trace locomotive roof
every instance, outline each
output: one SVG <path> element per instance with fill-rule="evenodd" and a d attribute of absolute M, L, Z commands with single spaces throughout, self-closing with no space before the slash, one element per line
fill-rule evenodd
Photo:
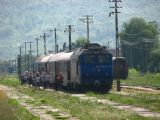
<path fill-rule="evenodd" d="M 116 59 L 127 59 L 124 57 L 119 57 Z M 111 58 L 114 60 L 117 58 L 115 57 Z"/>
<path fill-rule="evenodd" d="M 110 51 L 109 51 L 104 48 L 102 47 L 104 46 L 96 45 L 98 46 L 84 47 L 78 48 L 74 51 L 73 55 L 76 56 L 74 55 L 79 55 L 86 51 L 90 52 L 93 51 L 91 52 L 95 51 L 93 52 L 97 51 L 95 52 L 100 51 L 101 51 L 101 53 L 111 54 Z"/>
<path fill-rule="evenodd" d="M 61 61 L 65 61 L 70 60 L 70 58 L 73 53 L 74 52 L 60 52 L 62 53 L 58 53 L 53 55 L 52 56 L 49 60 L 49 62 Z"/>

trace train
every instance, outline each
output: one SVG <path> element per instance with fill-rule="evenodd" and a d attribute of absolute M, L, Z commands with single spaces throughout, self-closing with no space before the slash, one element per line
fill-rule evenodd
<path fill-rule="evenodd" d="M 128 76 L 128 62 L 126 58 L 122 57 L 116 57 L 118 58 L 114 57 L 113 58 L 113 75 L 114 79 L 126 79 Z"/>
<path fill-rule="evenodd" d="M 41 73 L 47 73 L 50 75 L 50 79 L 49 84 L 54 87 L 56 81 L 55 77 L 57 73 L 61 73 L 64 79 L 62 84 L 63 88 L 70 89 L 81 90 L 92 89 L 99 90 L 108 91 L 112 88 L 113 80 L 113 72 L 112 55 L 106 48 L 102 46 L 97 43 L 91 43 L 79 48 L 78 48 L 73 51 L 68 51 L 52 54 L 50 54 L 46 56 L 42 56 L 36 59 L 34 65 L 34 71 L 38 71 Z"/>

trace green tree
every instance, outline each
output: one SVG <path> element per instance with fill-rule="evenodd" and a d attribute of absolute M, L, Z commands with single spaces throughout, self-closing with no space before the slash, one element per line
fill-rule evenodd
<path fill-rule="evenodd" d="M 158 71 L 160 72 L 160 47 L 158 48 L 157 48 L 151 51 L 149 58 L 149 60 L 148 69 L 153 72 L 157 72 L 155 71 L 159 72 Z"/>
<path fill-rule="evenodd" d="M 88 43 L 87 38 L 81 37 L 79 37 L 76 41 L 76 46 L 79 47 L 83 46 Z"/>
<path fill-rule="evenodd" d="M 122 55 L 128 59 L 130 67 L 134 67 L 135 69 L 138 65 L 142 71 L 146 71 L 145 69 L 148 64 L 149 59 L 149 55 L 150 53 L 153 49 L 158 47 L 158 30 L 157 23 L 155 22 L 146 22 L 143 18 L 139 18 L 135 17 L 133 18 L 127 22 L 124 23 L 122 27 L 122 30 L 120 34 L 120 40 L 121 45 Z"/>

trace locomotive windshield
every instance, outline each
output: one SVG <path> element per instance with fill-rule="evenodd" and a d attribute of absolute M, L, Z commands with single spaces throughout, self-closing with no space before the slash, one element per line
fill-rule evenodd
<path fill-rule="evenodd" d="M 98 55 L 98 63 L 101 64 L 109 64 L 110 62 L 110 56 L 108 55 Z"/>
<path fill-rule="evenodd" d="M 96 61 L 96 56 L 94 55 L 84 55 L 83 60 L 85 64 L 94 64 Z"/>
<path fill-rule="evenodd" d="M 84 55 L 83 58 L 83 63 L 86 64 L 109 64 L 110 62 L 110 57 L 111 56 L 102 54 L 100 55 Z"/>

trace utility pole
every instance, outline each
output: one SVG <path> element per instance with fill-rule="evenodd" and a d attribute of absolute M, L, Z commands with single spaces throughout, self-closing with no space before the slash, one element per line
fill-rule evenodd
<path fill-rule="evenodd" d="M 113 13 L 115 16 L 115 24 L 116 38 L 116 60 L 119 56 L 119 46 L 118 33 L 118 13 L 121 13 L 119 12 L 118 12 L 118 8 L 122 8 L 123 7 L 118 7 L 117 3 L 118 5 L 118 2 L 123 2 L 120 0 L 109 0 L 109 2 L 111 2 L 115 3 L 115 6 L 114 7 L 110 7 L 110 8 L 114 8 L 115 9 L 114 13 L 112 10 L 109 15 L 110 17 Z M 117 76 L 117 91 L 121 91 L 121 88 L 119 76 Z M 115 69 L 116 73 L 116 75 L 118 75 L 117 72 L 117 67 L 116 67 L 116 71 Z M 116 61 L 116 65 L 117 66 L 117 63 Z"/>
<path fill-rule="evenodd" d="M 27 54 L 27 69 L 29 72 L 29 63 L 30 65 L 29 58 L 29 54 Z"/>
<path fill-rule="evenodd" d="M 21 78 L 20 79 L 22 71 L 21 66 L 22 68 L 21 63 L 21 51 L 19 56 L 18 54 L 17 63 L 18 61 L 18 67 L 17 65 L 18 70 L 19 80 L 20 82 Z M 21 47 L 20 46 L 20 48 L 21 48 Z"/>
<path fill-rule="evenodd" d="M 46 46 L 46 37 L 50 37 L 48 36 L 44 33 L 44 35 L 39 37 L 42 37 L 44 40 L 44 55 L 47 55 Z"/>
<path fill-rule="evenodd" d="M 109 51 L 110 46 L 110 42 L 108 42 L 107 44 L 107 48 Z"/>
<path fill-rule="evenodd" d="M 32 51 L 33 53 L 32 48 L 32 43 L 34 42 L 29 41 L 31 42 L 27 42 L 30 44 L 30 52 L 29 50 L 30 56 L 32 56 Z"/>
<path fill-rule="evenodd" d="M 30 66 L 30 60 L 32 65 L 32 51 L 33 53 L 32 48 L 32 44 L 33 42 L 25 42 L 25 62 L 28 62 L 24 64 L 26 64 L 25 67 L 27 67 L 28 72 L 30 69 L 29 70 Z M 26 51 L 26 44 L 29 43 L 30 46 L 30 50 L 28 50 L 29 54 L 26 53 L 27 49 Z"/>
<path fill-rule="evenodd" d="M 58 44 L 57 43 L 57 32 L 56 34 L 57 30 L 55 27 L 53 31 L 51 28 L 50 32 L 53 32 L 54 30 L 55 40 L 55 53 L 58 53 L 57 48 Z"/>
<path fill-rule="evenodd" d="M 74 32 L 75 32 L 74 27 L 70 25 L 69 25 L 65 28 L 64 32 L 69 32 L 69 51 L 73 50 L 72 49 L 71 40 L 71 33 Z"/>
<path fill-rule="evenodd" d="M 56 50 L 58 54 L 59 51 L 59 47 L 57 43 Z"/>
<path fill-rule="evenodd" d="M 29 65 L 32 69 L 32 63 L 33 65 L 32 61 L 33 63 L 32 56 L 32 52 L 35 52 L 33 51 L 32 50 L 32 43 L 34 43 L 30 41 L 29 43 L 30 45 L 29 57 L 30 61 Z"/>
<path fill-rule="evenodd" d="M 22 55 L 22 46 L 20 44 L 19 51 L 20 49 L 19 54 L 21 58 Z"/>
<path fill-rule="evenodd" d="M 38 45 L 38 41 L 41 39 L 36 38 L 36 42 L 37 52 L 37 56 L 38 58 L 39 54 L 38 51 L 39 53 Z"/>
<path fill-rule="evenodd" d="M 145 75 L 147 71 L 146 67 L 148 59 L 147 55 L 148 51 L 147 53 L 147 48 L 149 48 L 149 42 L 152 42 L 147 39 L 145 39 L 144 42 L 144 63 L 143 61 L 144 65 L 144 73 Z"/>
<path fill-rule="evenodd" d="M 22 67 L 21 68 L 22 70 L 21 70 L 23 72 L 25 70 L 25 66 L 23 64 L 24 64 L 24 51 L 23 48 L 25 47 L 23 45 L 21 46 L 21 65 Z M 22 65 L 23 65 L 23 66 Z"/>
<path fill-rule="evenodd" d="M 89 24 L 92 23 L 93 23 L 93 16 L 88 15 L 84 16 L 85 17 L 78 19 L 85 23 L 87 23 L 87 43 L 89 43 Z"/>
<path fill-rule="evenodd" d="M 24 56 L 24 49 L 23 51 L 24 46 L 22 44 L 21 49 L 21 55 Z"/>
<path fill-rule="evenodd" d="M 26 51 L 26 46 L 27 42 L 25 42 L 25 59 L 24 57 L 25 61 L 25 71 L 27 66 L 27 62 Z"/>
<path fill-rule="evenodd" d="M 20 44 L 19 50 L 19 54 L 17 59 L 18 63 L 18 67 L 17 65 L 18 69 L 18 71 L 19 79 L 20 81 L 20 77 L 22 72 L 21 69 L 22 71 L 21 66 L 22 54 L 22 46 Z"/>

